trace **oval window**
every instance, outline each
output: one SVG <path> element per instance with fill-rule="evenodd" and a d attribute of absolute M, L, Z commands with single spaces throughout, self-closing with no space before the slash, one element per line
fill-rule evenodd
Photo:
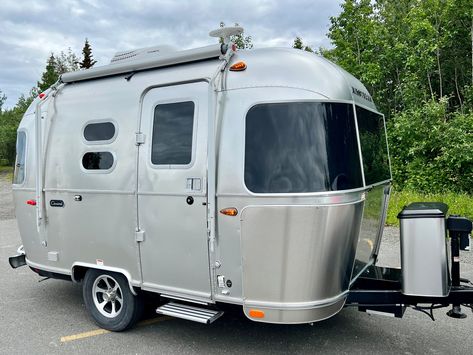
<path fill-rule="evenodd" d="M 82 164 L 85 169 L 90 170 L 107 170 L 113 167 L 114 159 L 113 155 L 109 152 L 88 152 L 84 154 L 82 160 Z"/>
<path fill-rule="evenodd" d="M 102 122 L 98 123 L 91 123 L 85 126 L 83 133 L 85 140 L 91 142 L 104 141 L 108 141 L 112 139 L 115 135 L 115 125 L 111 122 Z"/>

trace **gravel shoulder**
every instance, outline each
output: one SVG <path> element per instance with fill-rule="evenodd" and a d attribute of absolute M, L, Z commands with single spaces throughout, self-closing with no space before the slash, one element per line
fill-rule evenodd
<path fill-rule="evenodd" d="M 11 186 L 11 177 L 5 170 L 0 170 L 0 220 L 6 220 L 15 218 L 14 211 L 13 202 L 13 198 Z"/>

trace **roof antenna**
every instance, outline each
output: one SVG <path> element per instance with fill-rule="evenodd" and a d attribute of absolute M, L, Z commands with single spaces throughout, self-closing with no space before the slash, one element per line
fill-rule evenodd
<path fill-rule="evenodd" d="M 233 26 L 231 27 L 221 27 L 217 29 L 210 32 L 209 31 L 209 36 L 223 39 L 222 49 L 222 53 L 225 54 L 230 46 L 231 42 L 231 36 L 242 34 L 244 30 L 243 27 L 239 26 Z M 234 52 L 236 48 L 234 49 L 232 48 Z"/>
<path fill-rule="evenodd" d="M 234 54 L 237 50 L 237 45 L 231 41 L 231 36 L 238 35 L 244 32 L 243 27 L 237 26 L 231 27 L 221 27 L 213 31 L 209 32 L 209 36 L 223 39 L 220 49 L 222 54 L 219 58 L 223 61 L 216 73 L 212 76 L 212 81 L 216 90 L 219 88 L 224 89 L 224 75 L 225 69 Z"/>

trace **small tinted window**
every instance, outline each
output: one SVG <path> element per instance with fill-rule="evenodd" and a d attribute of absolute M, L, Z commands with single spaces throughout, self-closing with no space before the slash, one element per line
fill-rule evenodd
<path fill-rule="evenodd" d="M 366 185 L 371 185 L 371 184 L 391 179 L 387 145 L 384 122 L 383 117 L 379 114 L 372 112 L 360 107 L 356 107 L 357 118 L 363 161 L 363 166 Z"/>
<path fill-rule="evenodd" d="M 191 163 L 192 157 L 193 124 L 194 120 L 194 102 L 185 102 L 165 104 L 156 106 L 154 114 L 151 160 L 154 165 L 186 165 Z"/>
<path fill-rule="evenodd" d="M 13 184 L 23 184 L 25 177 L 25 167 L 26 145 L 26 136 L 25 132 L 21 131 L 17 134 L 16 153 L 16 157 L 15 168 L 14 173 Z"/>
<path fill-rule="evenodd" d="M 84 130 L 84 136 L 85 140 L 92 142 L 99 141 L 106 141 L 110 140 L 114 137 L 115 133 L 115 125 L 111 122 L 102 122 L 98 123 L 91 123 L 86 126 Z"/>
<path fill-rule="evenodd" d="M 341 103 L 298 102 L 300 103 L 282 103 L 257 105 L 250 109 L 246 117 L 245 150 L 245 183 L 250 191 L 261 193 L 291 193 L 333 191 L 362 187 L 362 180 L 353 109 L 352 105 Z"/>
<path fill-rule="evenodd" d="M 84 154 L 82 160 L 82 164 L 85 169 L 90 170 L 106 170 L 110 169 L 113 165 L 114 161 L 113 155 L 109 152 L 88 152 Z"/>

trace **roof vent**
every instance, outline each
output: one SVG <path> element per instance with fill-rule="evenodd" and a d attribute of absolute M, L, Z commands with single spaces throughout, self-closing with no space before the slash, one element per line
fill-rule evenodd
<path fill-rule="evenodd" d="M 156 46 L 143 48 L 132 50 L 117 52 L 113 57 L 110 62 L 110 64 L 120 63 L 133 61 L 137 59 L 152 58 L 158 57 L 159 55 L 164 53 L 175 52 L 176 50 L 173 46 L 164 45 L 162 46 Z"/>

